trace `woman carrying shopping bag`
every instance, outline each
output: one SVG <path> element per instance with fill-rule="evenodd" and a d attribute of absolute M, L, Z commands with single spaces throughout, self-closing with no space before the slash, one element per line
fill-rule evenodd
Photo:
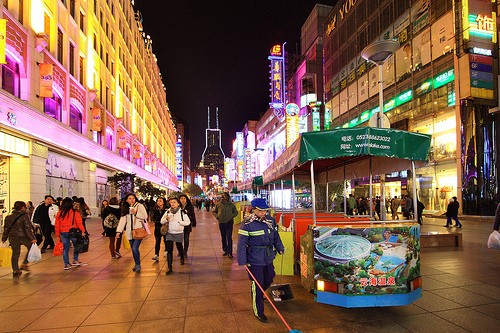
<path fill-rule="evenodd" d="M 18 261 L 20 256 L 21 245 L 24 245 L 27 249 L 29 251 L 32 244 L 36 244 L 36 239 L 33 232 L 33 227 L 28 214 L 26 203 L 22 201 L 15 201 L 12 213 L 5 218 L 4 233 L 3 231 L 2 242 L 5 242 L 8 238 L 12 249 L 12 255 L 11 260 L 14 277 L 22 275 L 22 270 L 29 271 L 27 256 L 27 253 L 20 270 Z"/>
<path fill-rule="evenodd" d="M 125 196 L 125 201 L 122 206 L 121 217 L 117 229 L 116 237 L 120 238 L 125 231 L 125 237 L 129 240 L 135 264 L 133 271 L 137 272 L 141 272 L 139 247 L 143 239 L 133 235 L 136 234 L 133 229 L 144 229 L 147 222 L 148 215 L 144 206 L 138 202 L 137 198 L 134 193 L 130 193 Z"/>

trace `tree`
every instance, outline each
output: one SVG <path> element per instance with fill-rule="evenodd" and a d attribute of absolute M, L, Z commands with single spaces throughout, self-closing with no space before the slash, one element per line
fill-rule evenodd
<path fill-rule="evenodd" d="M 197 196 L 203 193 L 202 189 L 197 185 L 195 184 L 190 184 L 186 183 L 183 188 L 183 192 L 188 194 L 190 196 Z"/>
<path fill-rule="evenodd" d="M 152 183 L 148 181 L 144 182 L 138 179 L 137 181 L 136 179 L 137 193 L 146 198 L 154 197 L 156 198 L 160 197 L 164 197 L 166 193 L 166 191 L 161 189 L 157 187 Z"/>
<path fill-rule="evenodd" d="M 116 174 L 112 176 L 107 178 L 107 183 L 114 187 L 118 192 L 119 190 L 122 197 L 127 193 L 130 193 L 134 191 L 134 186 L 136 174 L 130 173 L 117 172 Z"/>

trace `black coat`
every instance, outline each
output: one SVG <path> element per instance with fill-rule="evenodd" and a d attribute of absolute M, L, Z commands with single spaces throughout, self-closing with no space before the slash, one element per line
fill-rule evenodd
<path fill-rule="evenodd" d="M 453 201 L 448 204 L 447 209 L 446 216 L 449 217 L 458 217 L 459 204 L 458 201 Z"/>

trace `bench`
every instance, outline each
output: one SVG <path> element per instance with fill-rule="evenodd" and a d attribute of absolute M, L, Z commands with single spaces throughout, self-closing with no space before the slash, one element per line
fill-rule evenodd
<path fill-rule="evenodd" d="M 422 233 L 420 238 L 420 243 L 422 248 L 427 247 L 462 247 L 462 233 L 430 233 L 426 234 Z"/>

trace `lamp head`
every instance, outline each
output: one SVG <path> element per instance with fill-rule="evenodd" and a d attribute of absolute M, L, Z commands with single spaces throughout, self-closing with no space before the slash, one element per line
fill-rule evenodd
<path fill-rule="evenodd" d="M 380 66 L 399 48 L 399 42 L 392 40 L 381 40 L 383 41 L 378 41 L 371 44 L 366 47 L 362 50 L 361 55 L 364 59 L 373 63 Z"/>

